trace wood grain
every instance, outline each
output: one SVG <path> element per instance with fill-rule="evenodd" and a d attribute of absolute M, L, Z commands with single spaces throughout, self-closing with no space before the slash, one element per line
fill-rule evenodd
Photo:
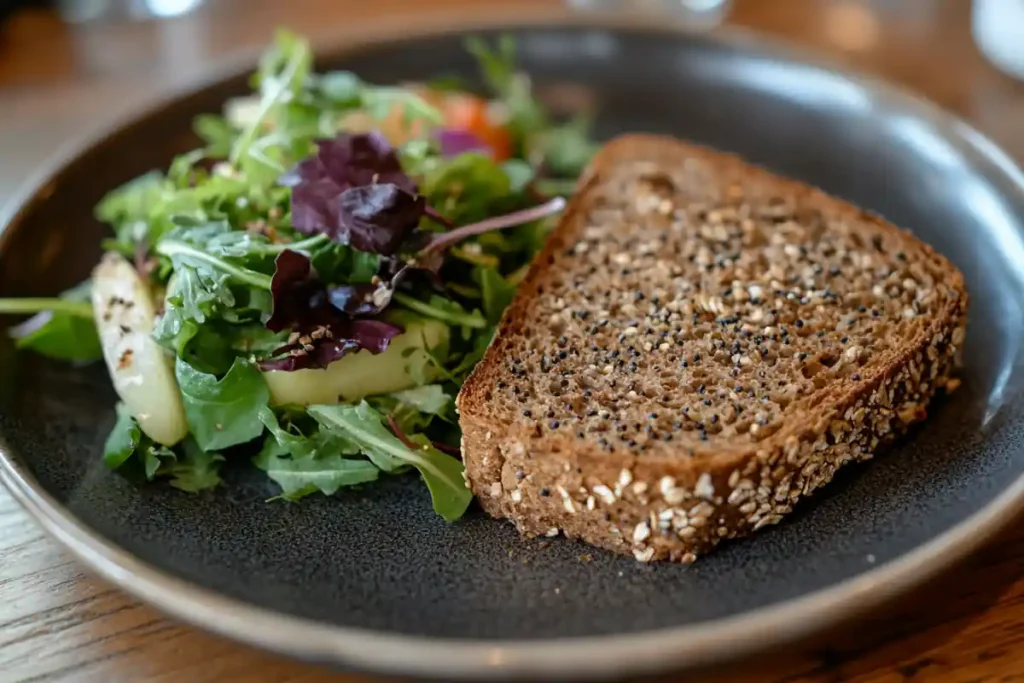
<path fill-rule="evenodd" d="M 317 37 L 329 35 L 340 25 L 429 6 L 480 11 L 484 3 L 473 0 L 377 0 L 373 3 L 331 2 L 327 0 L 213 0 L 196 15 L 157 24 L 107 24 L 70 29 L 46 13 L 25 14 L 0 29 L 0 189 L 0 200 L 59 143 L 108 113 L 111 101 L 123 105 L 156 89 L 184 80 L 230 50 L 260 44 L 273 26 L 283 23 Z M 290 681 L 371 681 L 367 677 L 338 674 L 247 648 L 172 621 L 85 573 L 20 510 L 6 491 L 0 491 L 0 681 Z M 962 566 L 879 613 L 791 650 L 700 678 L 718 681 L 826 682 L 889 683 L 899 681 L 1024 681 L 1024 528 L 1019 523 Z M 970 41 L 968 0 L 737 0 L 730 21 L 797 41 L 854 66 L 904 84 L 969 119 L 1020 159 L 1024 159 L 1024 86 L 989 67 Z M 541 0 L 517 0 L 521 11 L 549 11 L 557 3 Z"/>

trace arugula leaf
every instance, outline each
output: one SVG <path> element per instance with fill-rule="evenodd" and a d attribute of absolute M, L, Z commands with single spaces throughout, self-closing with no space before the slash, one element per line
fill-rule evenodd
<path fill-rule="evenodd" d="M 504 311 L 511 302 L 515 293 L 515 287 L 507 282 L 494 268 L 478 267 L 477 276 L 480 283 L 482 295 L 482 305 L 488 322 L 493 325 L 498 323 Z"/>
<path fill-rule="evenodd" d="M 141 429 L 124 404 L 119 402 L 116 407 L 117 420 L 105 443 L 104 452 L 104 464 L 111 469 L 117 469 L 129 459 L 139 445 L 142 437 Z"/>
<path fill-rule="evenodd" d="M 418 470 L 429 488 L 435 511 L 448 521 L 454 521 L 463 515 L 472 498 L 464 479 L 464 468 L 461 462 L 431 447 L 425 437 L 419 435 L 411 437 L 421 448 L 414 450 L 409 448 L 383 424 L 381 415 L 375 411 L 365 401 L 357 405 L 309 406 L 308 413 L 321 424 L 321 428 L 341 432 L 359 446 L 364 454 L 381 470 L 394 473 L 411 466 Z"/>
<path fill-rule="evenodd" d="M 104 449 L 104 464 L 111 469 L 118 469 L 126 465 L 135 455 L 147 480 L 151 481 L 160 475 L 173 474 L 174 468 L 178 466 L 176 454 L 170 449 L 155 443 L 144 434 L 123 403 L 119 403 L 116 408 L 118 418 L 106 441 Z"/>
<path fill-rule="evenodd" d="M 599 146 L 590 137 L 590 122 L 588 117 L 581 116 L 562 125 L 550 128 L 537 136 L 534 145 L 538 154 L 542 155 L 544 168 L 549 172 L 559 176 L 575 178 L 580 174 L 595 154 Z"/>
<path fill-rule="evenodd" d="M 359 106 L 365 85 L 359 77 L 348 71 L 334 71 L 321 75 L 317 80 L 317 84 L 321 93 L 330 100 L 333 105 L 339 108 L 351 108 Z"/>
<path fill-rule="evenodd" d="M 191 217 L 200 220 L 208 218 L 208 210 L 213 209 L 230 195 L 230 200 L 235 201 L 245 190 L 245 186 L 233 185 L 228 192 L 221 183 L 209 182 L 186 188 L 179 187 L 170 179 L 159 172 L 153 171 L 128 182 L 112 191 L 98 204 L 95 213 L 98 220 L 111 224 L 114 228 L 116 237 L 112 244 L 121 252 L 130 255 L 138 244 L 152 246 L 167 232 L 175 227 L 172 218 Z"/>
<path fill-rule="evenodd" d="M 391 394 L 389 395 L 402 404 L 408 405 L 419 412 L 443 417 L 448 420 L 447 413 L 449 408 L 452 404 L 452 397 L 444 391 L 443 385 L 431 384 L 416 387 Z"/>
<path fill-rule="evenodd" d="M 523 193 L 536 176 L 536 171 L 532 165 L 521 159 L 508 159 L 501 164 L 501 168 L 509 179 L 509 191 L 513 194 L 519 194 Z"/>
<path fill-rule="evenodd" d="M 395 292 L 393 300 L 401 305 L 425 317 L 437 319 L 452 325 L 456 325 L 468 328 L 486 328 L 486 321 L 479 311 L 468 312 L 458 303 L 439 295 L 433 294 L 425 302 L 402 292 Z"/>
<path fill-rule="evenodd" d="M 428 428 L 435 417 L 449 423 L 455 424 L 455 419 L 452 413 L 454 405 L 453 399 L 440 384 L 428 384 L 392 394 L 370 397 L 366 399 L 375 410 L 394 419 L 403 433 L 414 433 Z"/>
<path fill-rule="evenodd" d="M 417 120 L 424 120 L 433 125 L 439 125 L 444 122 L 444 118 L 440 111 L 416 93 L 406 88 L 389 86 L 378 86 L 365 89 L 362 95 L 362 105 L 374 119 L 382 120 L 388 118 L 397 107 L 401 107 L 403 114 L 403 122 L 407 127 Z"/>
<path fill-rule="evenodd" d="M 147 480 L 151 481 L 160 475 L 169 473 L 167 468 L 173 465 L 176 459 L 176 454 L 170 449 L 145 439 L 136 452 L 141 452 L 144 469 Z"/>
<path fill-rule="evenodd" d="M 516 48 L 514 39 L 509 35 L 503 35 L 498 39 L 496 47 L 492 49 L 479 37 L 471 37 L 466 42 L 467 50 L 477 58 L 483 78 L 490 89 L 508 111 L 508 126 L 517 148 L 523 151 L 530 136 L 544 129 L 549 125 L 547 115 L 532 93 L 532 84 L 528 75 L 516 71 Z"/>
<path fill-rule="evenodd" d="M 230 152 L 236 133 L 227 120 L 222 116 L 207 114 L 202 114 L 193 119 L 193 131 L 205 142 L 205 151 L 208 156 L 218 158 L 226 157 Z"/>
<path fill-rule="evenodd" d="M 186 266 L 198 271 L 203 278 L 209 280 L 226 281 L 226 276 L 230 276 L 235 282 L 270 291 L 270 275 L 239 265 L 220 256 L 206 252 L 206 244 L 197 245 L 178 239 L 164 239 L 156 245 L 157 254 L 170 258 L 176 272 L 181 270 Z M 287 249 L 286 247 L 267 252 L 277 254 Z"/>
<path fill-rule="evenodd" d="M 456 224 L 469 224 L 506 211 L 512 205 L 510 177 L 501 165 L 495 163 L 489 156 L 475 152 L 466 152 L 440 163 L 425 176 L 422 190 L 431 206 L 435 207 L 446 218 Z"/>
<path fill-rule="evenodd" d="M 180 263 L 176 268 L 167 293 L 164 317 L 175 335 L 178 331 L 174 324 L 175 320 L 193 320 L 200 324 L 215 316 L 222 310 L 229 310 L 235 306 L 236 299 L 229 285 L 229 275 L 202 266 L 196 267 L 190 264 Z M 167 336 L 161 332 L 160 337 Z"/>
<path fill-rule="evenodd" d="M 281 497 L 292 502 L 319 491 L 325 495 L 333 495 L 342 487 L 375 481 L 380 473 L 374 464 L 366 460 L 346 458 L 339 454 L 307 455 L 299 457 L 289 457 L 287 449 L 273 438 L 268 438 L 259 454 L 253 458 L 253 464 L 264 472 L 281 487 Z"/>
<path fill-rule="evenodd" d="M 169 188 L 166 179 L 160 171 L 151 171 L 125 183 L 107 194 L 96 207 L 94 212 L 97 219 L 116 228 L 118 242 L 130 245 L 144 240 L 149 229 L 148 221 L 155 208 L 164 200 Z"/>
<path fill-rule="evenodd" d="M 8 332 L 14 340 L 17 349 L 30 349 L 42 355 L 60 360 L 84 362 L 102 358 L 102 350 L 93 318 L 90 300 L 91 283 L 86 281 L 64 292 L 56 299 L 0 299 L 0 313 L 26 313 L 40 311 L 31 318 L 11 328 Z"/>
<path fill-rule="evenodd" d="M 499 37 L 496 45 L 493 50 L 484 40 L 477 36 L 471 36 L 466 39 L 465 44 L 466 50 L 476 57 L 482 75 L 488 86 L 499 95 L 507 91 L 516 75 L 516 47 L 514 37 L 506 34 Z"/>
<path fill-rule="evenodd" d="M 470 341 L 472 345 L 458 358 L 449 359 L 449 366 L 454 359 L 459 361 L 448 371 L 451 381 L 460 386 L 483 357 L 495 333 L 495 327 L 488 327 L 487 329 L 477 331 Z"/>
<path fill-rule="evenodd" d="M 271 134 L 260 138 L 259 134 L 268 120 L 273 120 L 278 133 L 288 129 L 288 103 L 299 96 L 312 67 L 312 51 L 306 40 L 286 30 L 279 30 L 270 49 L 263 54 L 254 80 L 259 89 L 260 99 L 257 111 L 247 128 L 241 132 L 232 147 L 229 159 L 232 165 L 239 169 L 248 181 L 257 185 L 272 185 L 287 169 L 288 140 L 280 135 Z"/>
<path fill-rule="evenodd" d="M 239 356 L 248 357 L 252 356 L 261 357 L 269 356 L 274 351 L 286 343 L 289 332 L 274 332 L 268 329 L 261 323 L 252 323 L 239 325 L 224 325 L 221 331 L 216 333 L 223 338 L 228 339 L 232 350 Z"/>
<path fill-rule="evenodd" d="M 200 448 L 205 451 L 213 451 L 248 442 L 259 436 L 264 428 L 259 416 L 260 410 L 269 402 L 270 392 L 260 372 L 253 364 L 241 359 L 236 360 L 227 374 L 219 380 L 213 375 L 200 372 L 178 357 L 175 372 L 182 397 L 189 428 Z"/>
<path fill-rule="evenodd" d="M 283 428 L 271 408 L 265 406 L 259 410 L 259 418 L 270 433 L 270 437 L 278 443 L 281 453 L 288 454 L 296 458 L 306 458 L 321 455 L 335 454 L 347 456 L 359 454 L 359 447 L 339 433 L 316 429 L 308 436 L 299 431 L 292 421 L 291 430 Z"/>
<path fill-rule="evenodd" d="M 410 440 L 421 447 L 417 455 L 426 462 L 418 468 L 430 492 L 434 510 L 447 521 L 454 522 L 463 516 L 471 503 L 473 497 L 465 482 L 465 473 L 463 463 L 459 460 L 442 452 L 433 446 L 427 437 L 417 434 L 409 437 Z"/>
<path fill-rule="evenodd" d="M 261 256 L 275 252 L 277 247 L 254 240 L 238 240 L 221 224 L 214 223 L 176 232 L 174 239 L 166 238 L 157 245 L 157 253 L 170 258 L 174 272 L 170 280 L 163 313 L 156 326 L 154 336 L 160 344 L 183 356 L 202 325 L 221 319 L 230 323 L 244 323 L 268 318 L 272 305 L 270 290 L 271 277 L 256 270 L 237 265 L 216 254 L 234 253 Z M 225 356 L 223 351 L 218 356 L 222 361 Z"/>
<path fill-rule="evenodd" d="M 184 456 L 168 465 L 166 473 L 171 477 L 170 485 L 186 492 L 194 493 L 213 488 L 220 484 L 219 467 L 224 460 L 222 455 L 205 451 L 201 449 L 193 438 L 186 438 L 181 447 L 184 452 Z"/>

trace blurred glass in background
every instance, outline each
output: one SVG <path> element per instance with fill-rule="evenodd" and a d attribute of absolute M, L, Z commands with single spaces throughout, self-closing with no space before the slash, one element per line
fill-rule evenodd
<path fill-rule="evenodd" d="M 986 57 L 1002 70 L 1019 78 L 1024 78 L 1024 0 L 975 0 L 972 22 L 972 28 L 975 42 Z"/>
<path fill-rule="evenodd" d="M 700 28 L 710 28 L 719 24 L 725 18 L 732 0 L 567 0 L 570 6 L 584 10 L 629 12 L 633 13 L 660 14 Z"/>
<path fill-rule="evenodd" d="M 193 10 L 202 4 L 204 0 L 58 0 L 57 5 L 62 18 L 72 23 L 83 23 L 93 21 L 111 19 L 143 19 L 180 16 Z"/>

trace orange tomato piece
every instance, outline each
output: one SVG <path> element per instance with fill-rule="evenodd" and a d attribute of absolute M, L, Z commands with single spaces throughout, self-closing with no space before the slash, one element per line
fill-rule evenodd
<path fill-rule="evenodd" d="M 505 127 L 493 119 L 486 100 L 467 93 L 444 93 L 421 89 L 418 94 L 428 103 L 438 108 L 444 119 L 443 127 L 470 132 L 493 150 L 494 160 L 500 162 L 510 158 L 512 149 L 511 137 Z M 413 121 L 411 125 L 407 124 L 401 107 L 396 107 L 383 121 L 376 121 L 364 112 L 349 113 L 342 121 L 343 129 L 353 132 L 365 132 L 377 128 L 393 145 L 398 146 L 410 140 L 422 137 L 424 133 L 422 121 Z"/>
<path fill-rule="evenodd" d="M 511 157 L 511 138 L 505 127 L 492 120 L 487 101 L 472 95 L 460 93 L 451 93 L 443 98 L 441 105 L 446 127 L 470 132 L 486 144 L 493 150 L 495 160 L 501 162 Z"/>

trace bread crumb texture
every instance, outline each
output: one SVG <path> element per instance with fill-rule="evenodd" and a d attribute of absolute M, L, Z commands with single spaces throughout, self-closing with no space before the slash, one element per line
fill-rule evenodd
<path fill-rule="evenodd" d="M 511 519 L 527 536 L 566 534 L 647 561 L 667 559 L 689 563 L 716 543 L 778 522 L 803 497 L 831 479 L 840 465 L 866 459 L 921 418 L 936 389 L 955 388 L 968 299 L 960 272 L 925 244 L 876 217 L 795 181 L 785 180 L 731 156 L 657 137 L 627 136 L 605 146 L 581 181 L 581 188 L 511 305 L 487 354 L 464 387 L 459 402 L 468 480 L 487 513 Z"/>

